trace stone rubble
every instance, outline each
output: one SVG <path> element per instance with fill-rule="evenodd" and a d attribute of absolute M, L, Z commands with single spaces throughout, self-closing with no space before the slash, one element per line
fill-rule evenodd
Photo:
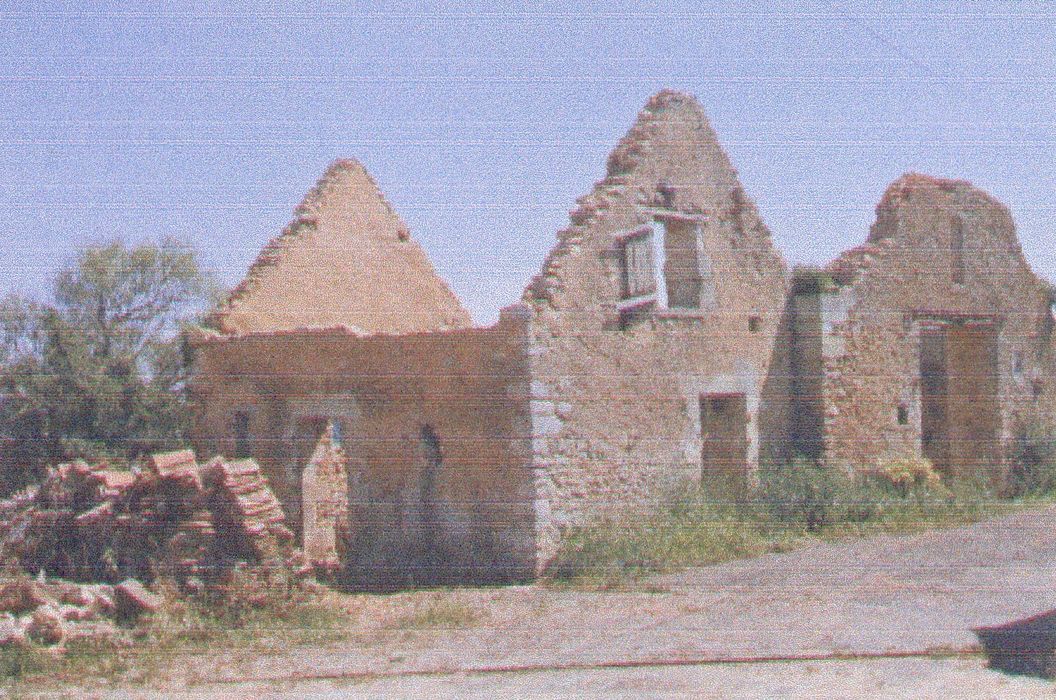
<path fill-rule="evenodd" d="M 7 569 L 0 574 L 0 648 L 37 646 L 61 653 L 71 641 L 100 640 L 119 644 L 125 627 L 162 609 L 163 598 L 145 585 L 160 576 L 173 578 L 188 594 L 200 593 L 210 584 L 223 586 L 234 570 L 250 566 L 281 567 L 297 579 L 311 572 L 286 525 L 282 509 L 254 460 L 227 461 L 219 457 L 202 466 L 190 450 L 151 455 L 129 472 L 79 461 L 53 468 L 42 483 L 0 503 L 0 555 Z"/>
<path fill-rule="evenodd" d="M 152 593 L 140 582 L 134 579 L 129 579 L 114 587 L 114 601 L 116 608 L 116 617 L 120 620 L 134 620 L 145 614 L 157 612 L 163 603 L 160 597 Z"/>
<path fill-rule="evenodd" d="M 0 576 L 0 650 L 12 648 L 31 648 L 44 649 L 62 655 L 72 642 L 104 642 L 110 645 L 132 644 L 130 624 L 137 622 L 143 615 L 158 612 L 162 606 L 162 598 L 135 579 L 129 579 L 116 586 L 55 580 L 30 579 L 25 574 L 6 572 Z"/>

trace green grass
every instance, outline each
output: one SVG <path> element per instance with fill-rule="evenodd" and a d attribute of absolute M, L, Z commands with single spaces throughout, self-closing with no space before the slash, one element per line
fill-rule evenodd
<path fill-rule="evenodd" d="M 790 549 L 796 545 L 797 534 L 789 531 L 774 531 L 753 517 L 747 509 L 713 500 L 701 492 L 671 501 L 645 512 L 625 512 L 569 533 L 549 573 L 555 582 L 569 582 L 579 586 L 607 588 L 624 587 L 643 574 L 677 570 L 688 566 L 703 565 Z"/>
<path fill-rule="evenodd" d="M 483 612 L 462 602 L 446 598 L 437 593 L 417 607 L 401 614 L 386 625 L 390 629 L 406 630 L 427 629 L 459 629 L 475 626 L 485 617 Z"/>
<path fill-rule="evenodd" d="M 762 487 L 748 500 L 738 500 L 693 486 L 680 496 L 656 499 L 650 508 L 628 510 L 569 533 L 549 573 L 551 582 L 591 588 L 621 588 L 634 585 L 641 576 L 793 549 L 813 541 L 888 533 L 906 533 L 979 521 L 1054 499 L 1039 493 L 1013 499 L 1002 498 L 984 486 L 968 482 L 895 484 L 881 477 L 848 477 L 837 471 L 800 462 L 763 475 Z"/>

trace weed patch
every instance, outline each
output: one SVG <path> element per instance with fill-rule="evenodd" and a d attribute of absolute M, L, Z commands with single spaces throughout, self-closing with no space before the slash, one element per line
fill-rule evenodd
<path fill-rule="evenodd" d="M 641 574 L 676 570 L 687 566 L 708 564 L 783 550 L 793 546 L 785 534 L 771 531 L 765 521 L 753 518 L 751 508 L 717 498 L 704 492 L 696 492 L 687 496 L 665 502 L 646 513 L 621 513 L 587 527 L 571 531 L 549 573 L 553 579 L 590 587 L 609 588 L 623 587 Z"/>
<path fill-rule="evenodd" d="M 972 522 L 1025 507 L 1026 502 L 1050 498 L 1034 490 L 1031 498 L 1004 499 L 985 483 L 964 479 L 943 482 L 926 461 L 917 459 L 892 460 L 873 473 L 855 475 L 800 459 L 762 472 L 760 487 L 750 499 L 738 499 L 712 489 L 694 487 L 680 496 L 654 499 L 650 508 L 622 512 L 569 533 L 548 573 L 551 582 L 593 588 L 625 588 L 642 575 L 790 550 L 814 540 L 882 533 L 905 533 Z"/>
<path fill-rule="evenodd" d="M 408 630 L 423 629 L 457 629 L 475 626 L 480 623 L 485 615 L 484 612 L 464 603 L 435 594 L 411 610 L 400 614 L 386 625 L 390 629 Z"/>

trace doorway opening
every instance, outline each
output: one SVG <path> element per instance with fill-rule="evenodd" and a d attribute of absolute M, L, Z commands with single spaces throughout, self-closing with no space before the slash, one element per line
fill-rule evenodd
<path fill-rule="evenodd" d="M 437 489 L 443 466 L 443 457 L 439 436 L 429 424 L 421 428 L 419 439 L 422 463 L 419 486 L 419 513 L 420 517 L 418 539 L 418 559 L 414 578 L 417 585 L 425 584 L 429 585 L 441 583 L 445 557 L 441 550 L 441 540 L 439 531 L 442 526 L 442 518 L 437 500 Z"/>
<path fill-rule="evenodd" d="M 727 394 L 709 394 L 700 396 L 700 416 L 702 447 L 701 462 L 703 483 L 725 486 L 730 494 L 740 498 L 747 494 L 748 482 L 748 417 L 746 396 L 742 393 Z"/>
<path fill-rule="evenodd" d="M 921 400 L 921 451 L 945 476 L 973 473 L 993 476 L 992 470 L 1000 464 L 1000 415 L 998 401 L 998 342 L 996 326 L 992 323 L 949 321 L 922 327 L 920 352 Z"/>

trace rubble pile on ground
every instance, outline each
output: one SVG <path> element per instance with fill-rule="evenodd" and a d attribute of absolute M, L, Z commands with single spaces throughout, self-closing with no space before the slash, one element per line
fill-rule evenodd
<path fill-rule="evenodd" d="M 288 567 L 301 574 L 305 568 L 291 532 L 284 524 L 283 511 L 254 460 L 226 461 L 219 457 L 200 467 L 191 450 L 153 455 L 128 472 L 78 461 L 51 469 L 43 483 L 0 503 L 0 558 L 16 561 L 23 570 L 71 580 L 117 583 L 131 577 L 148 582 L 162 574 L 182 581 L 192 577 L 211 580 L 231 569 L 237 562 Z"/>
<path fill-rule="evenodd" d="M 81 584 L 65 581 L 45 581 L 42 577 L 35 580 L 23 575 L 0 578 L 0 648 L 35 646 L 61 648 L 68 643 L 80 640 L 107 640 L 111 642 L 126 637 L 121 626 L 139 619 L 142 615 L 157 612 L 162 604 L 162 599 L 148 590 L 138 581 L 130 580 L 115 585 L 103 584 Z"/>

